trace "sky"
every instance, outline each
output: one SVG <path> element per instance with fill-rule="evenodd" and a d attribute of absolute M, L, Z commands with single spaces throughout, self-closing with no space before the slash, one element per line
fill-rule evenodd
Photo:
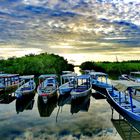
<path fill-rule="evenodd" d="M 58 54 L 65 57 L 68 61 L 75 64 L 79 64 L 85 61 L 116 61 L 116 56 L 119 61 L 126 60 L 135 60 L 140 59 L 140 0 L 0 0 L 0 58 L 6 58 L 14 56 L 18 57 L 23 55 L 32 53 L 37 54 L 44 52 L 53 53 Z"/>

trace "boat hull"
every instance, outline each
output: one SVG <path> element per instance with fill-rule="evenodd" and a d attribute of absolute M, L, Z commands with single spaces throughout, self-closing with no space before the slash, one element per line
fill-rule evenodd
<path fill-rule="evenodd" d="M 105 89 L 111 90 L 112 87 L 110 85 L 106 84 L 98 84 L 100 85 L 96 84 L 92 84 L 92 88 L 97 92 L 105 97 L 107 96 L 107 90 Z"/>
<path fill-rule="evenodd" d="M 57 89 L 54 90 L 54 91 L 50 93 L 46 93 L 39 91 L 38 90 L 39 95 L 38 93 L 39 98 L 42 98 L 43 102 L 46 103 L 47 103 L 47 102 L 49 99 L 55 97 L 53 96 L 57 96 Z"/>
<path fill-rule="evenodd" d="M 90 88 L 81 92 L 74 91 L 72 90 L 70 94 L 71 94 L 71 97 L 72 99 L 81 98 L 91 94 L 92 93 L 91 86 Z"/>
<path fill-rule="evenodd" d="M 126 118 L 127 117 L 129 117 L 134 120 L 138 122 L 140 122 L 140 116 L 131 111 L 128 110 L 124 108 L 120 105 L 118 105 L 120 104 L 116 102 L 113 98 L 109 92 L 108 91 L 107 101 L 119 114 Z"/>

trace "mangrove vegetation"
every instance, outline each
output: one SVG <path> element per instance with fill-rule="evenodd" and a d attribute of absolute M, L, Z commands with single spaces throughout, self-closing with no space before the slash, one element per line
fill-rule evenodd
<path fill-rule="evenodd" d="M 130 61 L 114 62 L 96 62 L 88 61 L 81 64 L 80 67 L 81 70 L 93 70 L 101 72 L 104 72 L 108 74 L 111 78 L 116 79 L 122 74 L 130 74 L 130 72 L 135 71 L 140 71 L 140 61 L 138 60 L 134 61 Z"/>
<path fill-rule="evenodd" d="M 21 75 L 26 75 L 35 74 L 33 75 L 38 76 L 42 74 L 48 74 L 53 73 L 59 75 L 60 75 L 62 71 L 68 70 L 73 71 L 74 69 L 74 65 L 68 63 L 68 61 L 64 59 L 64 58 L 54 54 L 43 53 L 38 55 L 33 54 L 27 55 L 23 57 L 18 58 L 14 57 L 8 58 L 7 60 L 3 60 L 5 59 L 0 60 L 0 71 L 4 72 L 5 73 L 17 73 Z"/>

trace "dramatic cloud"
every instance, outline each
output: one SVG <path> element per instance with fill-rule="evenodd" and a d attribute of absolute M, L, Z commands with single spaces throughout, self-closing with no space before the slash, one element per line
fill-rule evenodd
<path fill-rule="evenodd" d="M 2 0 L 0 7 L 0 28 L 1 32 L 0 37 L 0 47 L 3 48 L 4 44 L 12 46 L 16 48 L 16 46 L 20 46 L 21 50 L 24 48 L 28 48 L 39 49 L 43 52 L 48 51 L 46 52 L 61 54 L 86 53 L 84 54 L 91 53 L 94 55 L 106 53 L 111 56 L 116 52 L 116 55 L 123 56 L 129 59 L 124 52 L 128 51 L 129 53 L 133 52 L 133 59 L 137 59 L 140 52 L 136 52 L 140 47 L 140 3 L 136 0 L 70 0 L 50 0 L 52 1 L 44 0 L 15 0 L 17 1 L 5 0 L 7 1 Z M 3 54 L 7 57 L 7 52 L 1 49 Z M 100 59 L 104 60 L 103 55 Z"/>

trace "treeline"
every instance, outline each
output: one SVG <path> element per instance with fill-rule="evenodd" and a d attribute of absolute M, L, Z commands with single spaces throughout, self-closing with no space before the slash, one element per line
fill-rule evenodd
<path fill-rule="evenodd" d="M 130 74 L 130 72 L 135 71 L 140 71 L 140 61 L 138 60 L 134 61 L 130 61 L 116 62 L 94 62 L 88 61 L 81 64 L 80 67 L 81 70 L 94 70 L 99 72 L 103 72 L 107 73 L 110 77 L 114 79 L 118 79 L 118 75 L 119 76 L 122 74 Z"/>
<path fill-rule="evenodd" d="M 0 60 L 0 71 L 2 71 L 6 73 L 17 73 L 21 75 L 27 75 L 34 74 L 35 76 L 39 76 L 41 74 L 48 74 L 53 73 L 59 75 L 60 75 L 62 71 L 68 70 L 72 71 L 74 70 L 74 66 L 72 64 L 68 64 L 68 61 L 64 59 L 64 58 L 54 54 L 42 53 L 43 54 L 35 55 L 33 54 L 27 55 L 23 57 L 18 58 L 14 57 L 9 58 L 6 60 Z"/>

